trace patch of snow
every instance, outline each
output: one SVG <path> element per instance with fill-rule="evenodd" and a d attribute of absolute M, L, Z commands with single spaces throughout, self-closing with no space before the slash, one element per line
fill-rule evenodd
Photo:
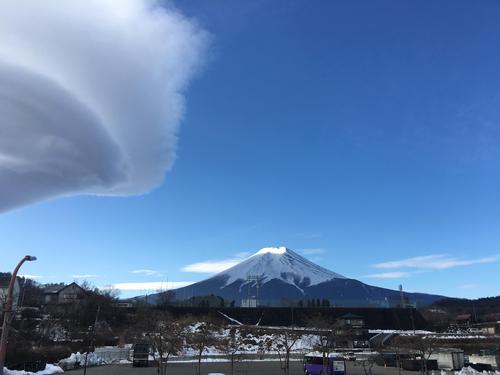
<path fill-rule="evenodd" d="M 87 362 L 87 366 L 94 366 L 107 364 L 108 362 L 103 359 L 98 355 L 94 352 L 89 352 L 86 359 L 86 353 L 76 352 L 78 353 L 73 353 L 68 357 L 59 361 L 57 365 L 66 370 L 70 370 L 76 368 L 81 367 L 85 365 L 85 359 Z"/>
<path fill-rule="evenodd" d="M 273 254 L 283 254 L 287 252 L 287 248 L 285 247 L 265 247 L 267 248 L 263 248 L 255 253 L 253 256 L 258 255 L 270 253 Z"/>
<path fill-rule="evenodd" d="M 6 368 L 4 368 L 4 375 L 46 375 L 59 374 L 64 373 L 63 369 L 61 367 L 50 364 L 46 364 L 46 365 L 45 369 L 37 372 L 28 372 L 21 370 L 10 370 Z"/>
<path fill-rule="evenodd" d="M 482 372 L 477 371 L 471 367 L 464 367 L 459 371 L 455 371 L 454 375 L 483 375 L 500 374 L 500 372 L 498 371 L 486 371 L 486 370 Z"/>
<path fill-rule="evenodd" d="M 378 333 L 376 334 L 382 333 L 387 334 L 391 333 L 398 334 L 404 336 L 423 335 L 427 335 L 432 334 L 435 332 L 424 330 L 400 330 L 380 329 L 371 329 L 370 328 L 369 333 Z"/>

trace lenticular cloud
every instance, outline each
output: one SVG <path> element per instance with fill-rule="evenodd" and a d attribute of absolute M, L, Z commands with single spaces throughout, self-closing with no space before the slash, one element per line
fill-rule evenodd
<path fill-rule="evenodd" d="M 7 0 L 0 3 L 0 212 L 51 197 L 78 194 L 120 195 L 141 194 L 157 186 L 175 158 L 176 131 L 183 112 L 183 90 L 202 60 L 207 43 L 207 35 L 194 24 L 172 9 L 165 9 L 150 0 L 79 0 L 63 1 Z"/>

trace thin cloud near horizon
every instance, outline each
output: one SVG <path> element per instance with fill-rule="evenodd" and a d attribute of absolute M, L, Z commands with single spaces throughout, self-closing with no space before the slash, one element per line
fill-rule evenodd
<path fill-rule="evenodd" d="M 250 256 L 252 255 L 248 252 L 241 252 L 236 254 L 232 257 L 227 259 L 221 260 L 208 260 L 189 264 L 181 268 L 181 272 L 187 272 L 209 274 L 218 273 L 226 270 L 236 265 Z"/>
<path fill-rule="evenodd" d="M 181 268 L 181 272 L 205 273 L 209 274 L 212 273 L 216 273 L 221 272 L 230 268 L 234 266 L 239 263 L 242 259 L 226 259 L 228 260 L 212 261 L 211 260 L 189 264 Z"/>
<path fill-rule="evenodd" d="M 364 276 L 370 278 L 385 279 L 395 279 L 409 277 L 412 273 L 410 272 L 400 271 L 397 271 L 393 272 L 388 272 L 372 274 L 371 274 Z"/>
<path fill-rule="evenodd" d="M 449 256 L 445 254 L 431 254 L 433 255 L 420 256 L 399 260 L 377 263 L 372 265 L 373 268 L 384 269 L 390 269 L 411 268 L 418 269 L 437 270 L 446 269 L 463 266 L 467 266 L 479 264 L 497 263 L 500 259 L 500 255 L 497 255 L 472 259 L 462 259 Z"/>
<path fill-rule="evenodd" d="M 18 276 L 20 277 L 34 280 L 43 278 L 44 277 L 40 275 L 24 274 L 19 274 Z"/>
<path fill-rule="evenodd" d="M 99 278 L 100 276 L 101 275 L 91 274 L 76 274 L 71 276 L 73 277 L 71 278 L 78 279 L 82 279 L 95 278 Z"/>
<path fill-rule="evenodd" d="M 159 281 L 155 282 L 134 282 L 116 283 L 107 285 L 102 289 L 116 289 L 124 291 L 130 291 L 153 290 L 170 290 L 179 288 L 190 285 L 196 282 L 193 281 Z"/>
<path fill-rule="evenodd" d="M 162 275 L 159 271 L 150 269 L 139 269 L 135 270 L 129 271 L 134 274 L 141 274 L 149 276 L 162 276 Z"/>

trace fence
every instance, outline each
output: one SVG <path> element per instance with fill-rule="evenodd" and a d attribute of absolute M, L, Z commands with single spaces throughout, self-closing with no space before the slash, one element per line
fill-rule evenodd
<path fill-rule="evenodd" d="M 130 360 L 131 348 L 121 348 L 109 346 L 104 347 L 99 347 L 95 348 L 95 354 L 101 359 L 107 363 L 116 362 L 123 360 Z"/>

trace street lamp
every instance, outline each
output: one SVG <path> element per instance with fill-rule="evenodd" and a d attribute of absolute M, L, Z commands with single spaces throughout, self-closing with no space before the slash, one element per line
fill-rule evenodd
<path fill-rule="evenodd" d="M 12 314 L 13 294 L 14 285 L 16 280 L 17 274 L 20 268 L 25 261 L 35 261 L 37 258 L 34 256 L 27 255 L 23 257 L 14 270 L 12 274 L 8 288 L 6 302 L 4 306 L 3 321 L 1 337 L 0 342 L 0 375 L 4 375 L 4 366 L 6 354 L 8 332 Z"/>

